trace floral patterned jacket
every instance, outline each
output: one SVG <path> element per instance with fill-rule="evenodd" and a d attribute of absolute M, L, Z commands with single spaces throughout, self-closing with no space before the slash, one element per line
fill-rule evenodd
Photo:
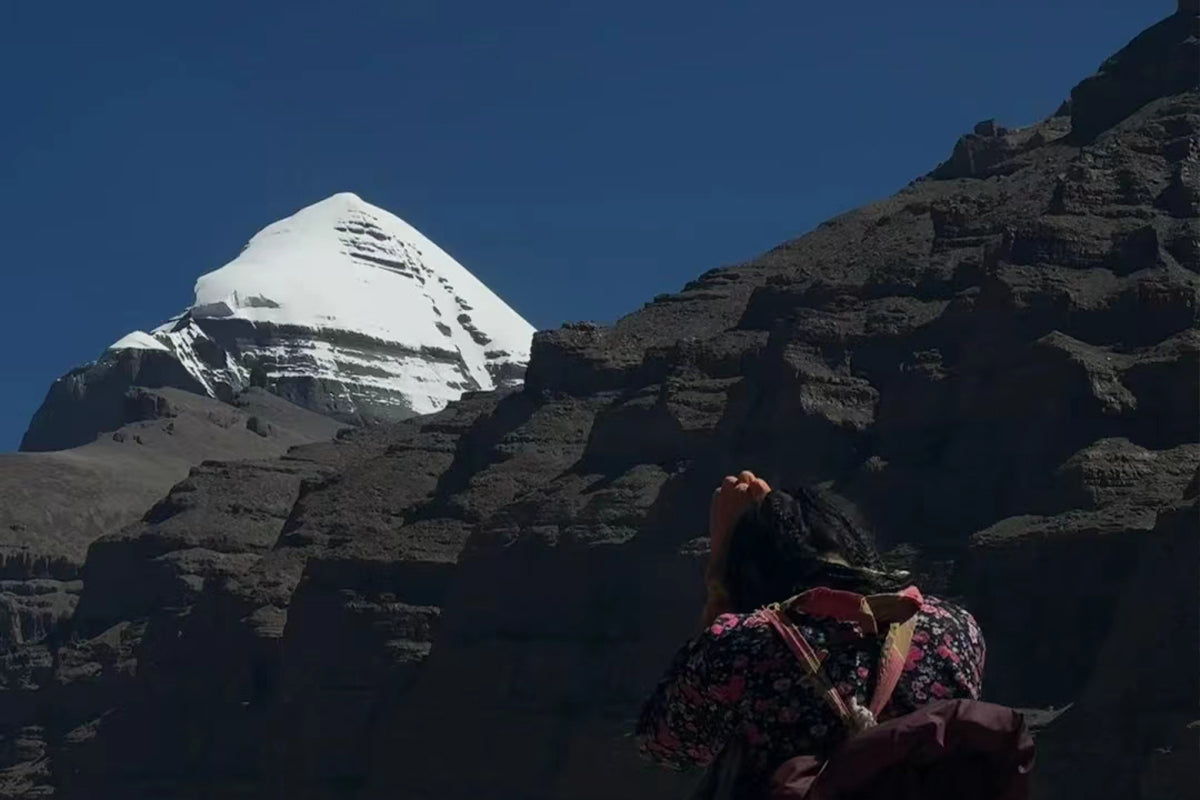
<path fill-rule="evenodd" d="M 742 780 L 761 780 L 785 760 L 797 755 L 825 756 L 842 739 L 841 723 L 827 705 L 800 682 L 805 670 L 763 616 L 762 612 L 745 615 L 725 614 L 680 650 L 644 707 L 635 732 L 641 753 L 658 763 L 678 769 L 709 764 L 732 738 L 741 737 L 747 746 Z M 967 611 L 939 598 L 924 596 L 905 671 L 882 718 L 904 715 L 929 702 L 947 698 L 979 699 L 985 658 L 985 642 L 976 621 Z M 815 649 L 829 652 L 823 668 L 846 700 L 855 695 L 864 706 L 870 698 L 882 639 L 863 635 L 855 624 L 803 615 L 795 619 L 804 637 Z"/>

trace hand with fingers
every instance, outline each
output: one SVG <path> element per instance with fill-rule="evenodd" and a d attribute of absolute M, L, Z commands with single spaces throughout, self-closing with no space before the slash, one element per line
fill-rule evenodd
<path fill-rule="evenodd" d="M 703 616 L 704 626 L 728 609 L 728 599 L 722 582 L 726 556 L 731 535 L 742 515 L 766 496 L 772 489 L 766 482 L 749 471 L 742 471 L 736 476 L 726 476 L 713 494 L 709 514 L 710 555 L 706 573 L 706 584 L 708 588 L 708 599 Z"/>

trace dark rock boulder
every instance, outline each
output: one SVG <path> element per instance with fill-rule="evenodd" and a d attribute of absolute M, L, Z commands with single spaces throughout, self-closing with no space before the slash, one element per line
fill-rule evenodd
<path fill-rule="evenodd" d="M 1021 156 L 1052 141 L 1065 138 L 1071 131 L 1070 119 L 1056 115 L 1037 125 L 1017 130 L 1010 130 L 996 124 L 993 119 L 976 124 L 972 133 L 960 137 L 950 158 L 929 174 L 933 179 L 983 178 L 1010 173 L 1022 167 Z"/>

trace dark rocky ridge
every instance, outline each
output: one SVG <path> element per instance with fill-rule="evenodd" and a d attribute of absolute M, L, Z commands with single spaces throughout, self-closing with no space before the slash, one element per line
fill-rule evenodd
<path fill-rule="evenodd" d="M 977 612 L 989 641 L 988 695 L 1024 707 L 1071 706 L 1042 731 L 1041 797 L 1182 798 L 1195 789 L 1196 561 L 1200 436 L 1198 153 L 1200 91 L 1156 80 L 1189 54 L 1194 8 L 1153 29 L 1175 32 L 1152 49 L 1138 44 L 1112 60 L 1063 115 L 1014 135 L 985 125 L 974 136 L 1006 142 L 960 145 L 945 167 L 886 201 L 842 216 L 744 266 L 713 271 L 608 328 L 581 324 L 538 335 L 523 392 L 469 396 L 440 414 L 300 448 L 281 460 L 210 466 L 196 471 L 140 522 L 90 548 L 78 612 L 43 664 L 20 688 L 3 694 L 8 796 L 117 797 L 660 797 L 680 794 L 687 780 L 639 764 L 626 738 L 642 696 L 695 621 L 707 496 L 720 474 L 748 465 L 778 484 L 827 481 L 863 506 L 894 561 L 911 565 L 925 589 L 963 599 Z M 1103 107 L 1117 114 L 1104 130 L 1071 131 L 1077 113 L 1095 126 Z"/>
<path fill-rule="evenodd" d="M 52 384 L 43 403 L 35 413 L 22 439 L 20 450 L 26 452 L 42 452 L 68 449 L 85 445 L 95 440 L 100 433 L 115 431 L 130 421 L 132 409 L 127 393 L 135 387 L 147 389 L 173 388 L 200 395 L 206 394 L 202 385 L 168 352 L 131 349 L 107 352 L 96 362 L 74 369 Z M 233 396 L 230 390 L 225 399 Z"/>
<path fill-rule="evenodd" d="M 112 430 L 88 445 L 63 451 L 0 454 L 0 574 L 5 578 L 77 578 L 92 540 L 136 520 L 195 465 L 208 460 L 277 457 L 295 445 L 332 438 L 344 425 L 296 407 L 261 390 L 250 390 L 225 403 L 178 389 L 130 386 L 120 395 L 122 402 L 111 419 Z"/>

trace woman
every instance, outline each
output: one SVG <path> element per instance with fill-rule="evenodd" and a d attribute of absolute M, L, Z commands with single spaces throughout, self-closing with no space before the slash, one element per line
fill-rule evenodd
<path fill-rule="evenodd" d="M 708 572 L 709 597 L 703 615 L 703 632 L 680 650 L 644 707 L 635 735 L 645 756 L 672 768 L 708 765 L 729 743 L 741 744 L 742 759 L 736 794 L 756 793 L 779 764 L 796 755 L 826 756 L 845 736 L 842 720 L 803 681 L 805 670 L 770 624 L 763 607 L 819 586 L 865 594 L 894 591 L 905 585 L 883 571 L 870 535 L 832 495 L 808 488 L 789 494 L 773 490 L 749 471 L 727 478 L 714 494 L 710 515 L 712 547 Z M 982 635 L 971 614 L 943 600 L 914 593 L 921 600 L 908 659 L 882 719 L 907 713 L 940 698 L 979 698 L 985 651 Z M 814 649 L 829 653 L 822 667 L 844 700 L 864 704 L 870 696 L 880 655 L 880 640 L 852 624 L 814 614 L 802 614 L 793 620 Z"/>

